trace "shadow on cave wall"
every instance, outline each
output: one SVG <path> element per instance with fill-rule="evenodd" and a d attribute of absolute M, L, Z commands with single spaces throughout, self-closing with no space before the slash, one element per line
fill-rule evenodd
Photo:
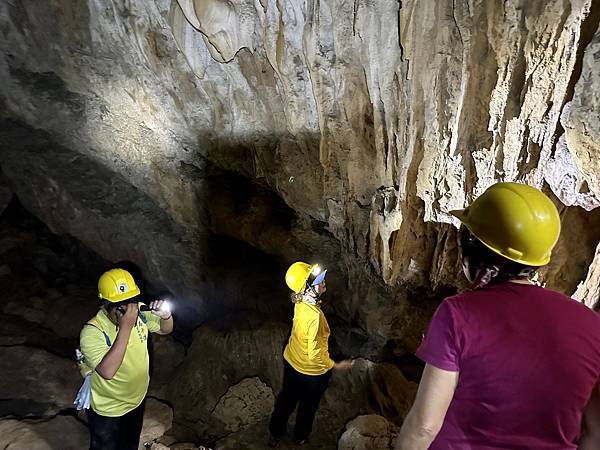
<path fill-rule="evenodd" d="M 327 229 L 325 224 L 313 218 L 307 227 L 295 227 L 299 217 L 275 192 L 239 173 L 226 170 L 207 160 L 196 166 L 186 165 L 181 172 L 196 189 L 198 227 L 184 227 L 174 222 L 157 203 L 116 174 L 89 157 L 60 146 L 47 133 L 13 121 L 3 121 L 0 125 L 2 164 L 17 193 L 31 211 L 59 232 L 81 236 L 85 244 L 115 259 L 96 271 L 97 275 L 111 263 L 127 260 L 136 262 L 147 280 L 149 296 L 170 290 L 176 297 L 177 339 L 189 345 L 193 330 L 200 325 L 231 314 L 255 314 L 265 320 L 291 323 L 292 307 L 283 278 L 287 266 L 296 259 L 319 262 L 329 268 L 327 301 L 325 307 L 334 332 L 331 341 L 333 357 L 364 356 L 377 361 L 391 361 L 410 372 L 418 373 L 419 366 L 410 356 L 410 350 L 404 340 L 391 337 L 387 342 L 373 341 L 364 329 L 360 316 L 350 317 L 338 313 L 351 296 L 347 275 L 340 259 L 340 244 Z M 420 335 L 439 296 L 421 291 L 407 295 L 417 300 L 409 305 L 412 319 L 398 326 L 399 333 Z M 383 286 L 372 291 L 384 300 L 398 295 L 399 291 Z M 202 316 L 185 299 L 191 290 L 202 303 Z M 284 260 L 280 254 L 293 255 L 290 260 Z M 96 279 L 92 277 L 89 286 L 95 287 Z M 96 305 L 95 293 L 90 299 Z M 58 264 L 55 270 L 63 270 Z"/>
<path fill-rule="evenodd" d="M 235 311 L 253 310 L 271 319 L 289 321 L 290 309 L 283 277 L 288 262 L 257 249 L 269 239 L 272 250 L 283 244 L 296 216 L 278 196 L 240 175 L 210 166 L 200 174 L 208 180 L 198 199 L 203 205 L 199 210 L 206 214 L 200 221 L 203 230 L 186 230 L 174 223 L 158 205 L 115 173 L 88 157 L 60 146 L 45 132 L 7 119 L 0 125 L 0 152 L 3 168 L 10 183 L 29 209 L 62 235 L 70 233 L 83 237 L 85 243 L 108 256 L 113 254 L 114 260 L 95 266 L 93 276 L 81 280 L 81 284 L 95 288 L 98 275 L 109 266 L 123 260 L 136 262 L 147 281 L 148 296 L 166 290 L 174 293 L 180 301 L 186 298 L 176 288 L 199 279 L 200 283 L 191 286 L 205 303 L 207 315 L 200 317 L 184 304 L 178 305 L 178 333 L 183 340 L 201 323 Z M 52 267 L 57 281 L 69 267 L 55 263 Z M 164 277 L 153 280 L 148 267 Z M 197 279 L 191 277 L 183 271 L 198 273 Z M 95 306 L 96 294 L 89 299 Z M 247 239 L 256 246 L 243 242 L 242 238 Z"/>

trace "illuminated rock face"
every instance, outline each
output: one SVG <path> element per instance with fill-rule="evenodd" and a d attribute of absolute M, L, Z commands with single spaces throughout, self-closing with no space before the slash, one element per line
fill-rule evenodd
<path fill-rule="evenodd" d="M 57 0 L 0 3 L 0 103 L 2 116 L 0 165 L 10 186 L 25 206 L 57 232 L 71 234 L 110 261 L 133 260 L 153 283 L 170 289 L 195 323 L 241 307 L 284 319 L 289 310 L 281 277 L 288 263 L 298 259 L 317 261 L 328 267 L 330 315 L 339 318 L 348 334 L 335 333 L 340 346 L 366 356 L 397 355 L 414 350 L 439 296 L 463 284 L 457 262 L 456 229 L 447 211 L 464 206 L 496 180 L 524 181 L 554 193 L 565 224 L 553 263 L 541 273 L 551 287 L 574 293 L 591 305 L 597 295 L 600 230 L 600 117 L 599 12 L 590 0 L 548 1 L 387 0 L 346 2 L 330 0 L 137 0 L 112 2 Z"/>

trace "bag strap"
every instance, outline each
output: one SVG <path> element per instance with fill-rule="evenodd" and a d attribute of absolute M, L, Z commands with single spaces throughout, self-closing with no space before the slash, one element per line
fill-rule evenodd
<path fill-rule="evenodd" d="M 138 310 L 138 316 L 143 323 L 146 324 L 147 324 L 147 319 L 142 312 Z"/>
<path fill-rule="evenodd" d="M 84 324 L 84 326 L 86 325 L 91 326 L 97 329 L 103 333 L 105 340 L 106 343 L 108 347 L 111 347 L 111 341 L 107 333 L 103 330 L 97 325 L 93 323 L 89 322 L 88 322 Z"/>

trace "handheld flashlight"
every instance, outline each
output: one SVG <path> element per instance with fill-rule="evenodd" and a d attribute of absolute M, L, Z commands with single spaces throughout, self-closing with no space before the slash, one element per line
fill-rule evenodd
<path fill-rule="evenodd" d="M 154 309 L 145 304 L 143 304 L 139 307 L 140 311 L 158 311 L 156 310 L 165 311 L 170 311 L 171 307 L 170 302 L 166 301 L 165 300 L 159 309 Z"/>

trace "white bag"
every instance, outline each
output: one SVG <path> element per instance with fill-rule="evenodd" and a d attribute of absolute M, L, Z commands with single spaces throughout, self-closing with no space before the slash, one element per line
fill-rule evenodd
<path fill-rule="evenodd" d="M 85 409 L 89 409 L 90 405 L 91 393 L 91 372 L 86 375 L 82 384 L 77 394 L 74 404 L 78 411 Z"/>

